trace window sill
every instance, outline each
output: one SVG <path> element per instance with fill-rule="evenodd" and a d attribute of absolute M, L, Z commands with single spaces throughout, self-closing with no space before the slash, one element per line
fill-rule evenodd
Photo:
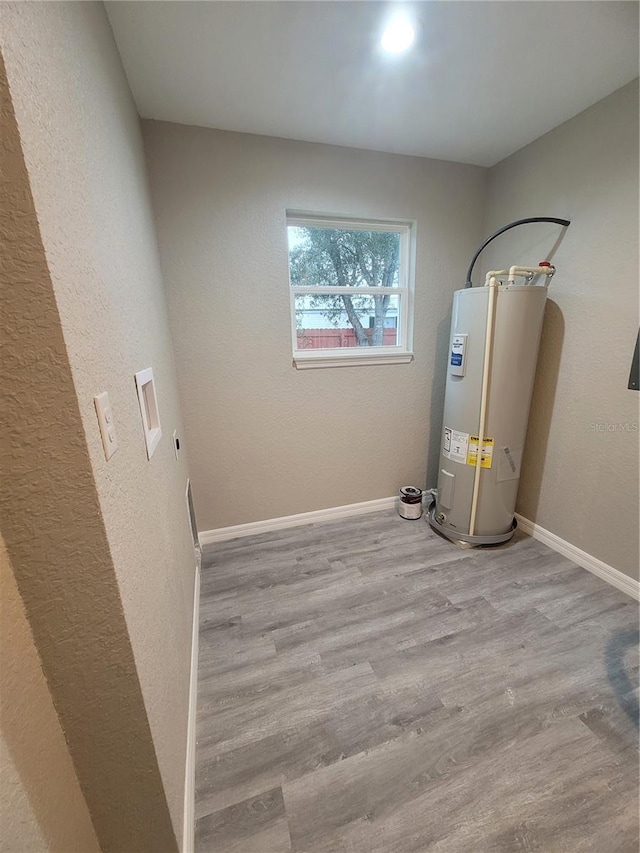
<path fill-rule="evenodd" d="M 359 352 L 344 354 L 325 353 L 321 354 L 295 353 L 293 359 L 293 364 L 298 369 L 312 369 L 332 367 L 344 367 L 367 366 L 410 363 L 414 357 L 412 352 L 401 352 L 363 354 Z"/>

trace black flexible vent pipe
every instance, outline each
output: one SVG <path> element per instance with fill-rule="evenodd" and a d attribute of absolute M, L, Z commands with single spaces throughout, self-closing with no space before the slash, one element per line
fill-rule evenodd
<path fill-rule="evenodd" d="M 469 267 L 466 278 L 465 287 L 468 288 L 473 286 L 471 278 L 474 266 L 479 256 L 489 243 L 505 232 L 515 227 L 525 224 L 542 222 L 558 224 L 568 228 L 570 221 L 565 219 L 550 217 L 532 217 L 514 221 L 498 230 L 485 240 L 475 254 Z"/>

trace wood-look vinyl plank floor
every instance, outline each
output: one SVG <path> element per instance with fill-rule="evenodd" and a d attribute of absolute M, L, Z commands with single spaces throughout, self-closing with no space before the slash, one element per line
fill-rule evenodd
<path fill-rule="evenodd" d="M 424 521 L 409 522 L 388 511 L 355 518 L 247 537 L 204 548 L 201 595 L 196 787 L 196 851 L 211 853 L 467 853 L 520 851 L 637 853 L 638 847 L 638 608 L 632 600 L 538 542 L 520 534 L 500 548 L 461 550 L 435 534 Z"/>

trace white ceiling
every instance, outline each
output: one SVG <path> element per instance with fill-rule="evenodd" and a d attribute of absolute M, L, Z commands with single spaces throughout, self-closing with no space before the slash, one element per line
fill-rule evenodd
<path fill-rule="evenodd" d="M 209 127 L 429 157 L 490 166 L 638 76 L 638 3 L 580 0 L 537 2 L 432 2 L 420 3 L 279 1 L 181 2 L 108 2 L 107 11 L 141 117 Z M 413 49 L 402 57 L 383 56 L 377 44 L 389 12 L 400 7 L 418 20 L 419 36 Z"/>

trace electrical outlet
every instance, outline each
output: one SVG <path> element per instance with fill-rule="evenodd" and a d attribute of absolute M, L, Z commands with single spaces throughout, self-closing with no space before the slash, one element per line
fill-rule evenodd
<path fill-rule="evenodd" d="M 106 391 L 94 397 L 94 401 L 104 450 L 106 459 L 109 460 L 113 454 L 117 450 L 118 444 L 112 410 L 110 404 L 108 393 Z"/>

